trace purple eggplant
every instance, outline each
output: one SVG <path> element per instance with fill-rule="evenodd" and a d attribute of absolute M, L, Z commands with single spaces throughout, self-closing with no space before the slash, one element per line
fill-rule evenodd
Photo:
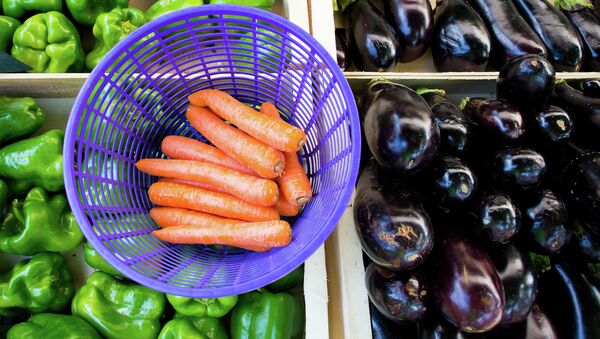
<path fill-rule="evenodd" d="M 568 3 L 564 0 L 557 0 L 556 4 L 562 8 L 564 12 L 578 32 L 583 43 L 585 56 L 582 70 L 593 71 L 600 71 L 600 18 L 590 9 L 577 4 L 573 5 L 576 1 L 571 1 Z M 579 1 L 579 3 L 590 3 L 587 1 Z"/>
<path fill-rule="evenodd" d="M 365 252 L 373 262 L 382 267 L 394 270 L 409 270 L 419 266 L 427 257 L 433 248 L 433 234 L 429 217 L 422 205 L 417 198 L 395 183 L 393 174 L 390 173 L 379 167 L 375 161 L 371 161 L 363 171 L 359 178 L 353 206 L 355 225 L 362 247 Z"/>
<path fill-rule="evenodd" d="M 559 252 L 570 240 L 572 231 L 569 225 L 568 213 L 565 204 L 557 197 L 555 193 L 549 190 L 544 190 L 537 195 L 537 199 L 524 210 L 523 219 L 524 235 L 532 245 L 531 249 L 537 252 L 545 254 L 553 254 Z"/>
<path fill-rule="evenodd" d="M 600 98 L 594 98 L 585 96 L 584 94 L 570 86 L 564 80 L 557 80 L 553 94 L 551 99 L 552 103 L 566 110 L 573 119 L 576 129 L 575 136 L 587 142 L 598 144 L 597 140 L 597 136 L 600 131 Z"/>
<path fill-rule="evenodd" d="M 434 64 L 437 72 L 466 72 L 485 71 L 490 56 L 491 46 L 491 40 L 485 24 L 481 18 L 465 0 L 444 0 L 436 8 L 435 23 L 431 45 Z"/>
<path fill-rule="evenodd" d="M 532 108 L 546 103 L 554 88 L 555 76 L 555 72 L 553 67 L 548 60 L 538 55 L 523 55 L 510 60 L 501 68 L 497 81 L 497 98 L 506 100 L 518 107 L 522 109 L 527 108 Z"/>
<path fill-rule="evenodd" d="M 430 281 L 438 307 L 445 319 L 465 332 L 472 333 L 486 332 L 495 327 L 501 320 L 505 303 L 502 282 L 491 260 L 484 251 L 458 233 L 449 231 L 443 236 L 439 236 L 431 265 L 432 280 Z"/>
<path fill-rule="evenodd" d="M 417 91 L 425 100 L 431 108 L 436 124 L 439 128 L 440 132 L 440 145 L 439 152 L 449 154 L 457 154 L 463 152 L 466 146 L 469 133 L 469 129 L 468 122 L 463 112 L 447 98 L 444 96 L 445 92 L 441 90 L 435 90 L 421 89 Z"/>
<path fill-rule="evenodd" d="M 526 148 L 510 148 L 508 149 L 499 151 L 496 155 L 493 165 L 494 167 L 494 176 L 499 183 L 507 185 L 510 188 L 515 188 L 523 190 L 534 187 L 540 183 L 546 171 L 546 162 L 543 156 L 538 152 L 534 150 Z"/>
<path fill-rule="evenodd" d="M 551 105 L 544 105 L 534 110 L 535 120 L 533 126 L 536 136 L 535 140 L 540 144 L 547 145 L 548 141 L 554 143 L 567 141 L 573 133 L 574 129 L 574 124 L 569 114 L 563 109 L 559 107 Z"/>
<path fill-rule="evenodd" d="M 496 243 L 503 244 L 508 243 L 517 233 L 520 227 L 520 214 L 519 210 L 508 196 L 499 192 L 495 192 L 483 196 L 479 205 L 476 223 L 476 233 L 486 240 Z"/>
<path fill-rule="evenodd" d="M 571 243 L 572 251 L 578 257 L 587 262 L 596 263 L 600 263 L 600 231 L 596 230 L 593 226 L 583 223 L 576 219 L 573 223 L 573 235 Z"/>
<path fill-rule="evenodd" d="M 384 10 L 385 16 L 387 20 L 396 31 L 401 52 L 398 55 L 398 61 L 404 63 L 414 61 L 424 54 L 429 47 L 433 28 L 433 20 L 432 9 L 429 0 L 383 0 Z"/>
<path fill-rule="evenodd" d="M 388 24 L 379 10 L 370 4 L 369 0 L 358 0 L 346 7 L 344 13 L 349 31 L 349 49 L 354 58 L 353 62 L 358 69 L 362 71 L 384 71 L 395 67 L 400 50 L 398 43 L 398 38 L 392 26 Z"/>
<path fill-rule="evenodd" d="M 418 328 L 416 324 L 407 323 L 399 324 L 390 320 L 380 313 L 372 303 L 369 303 L 369 307 L 371 319 L 372 339 L 415 339 L 418 335 Z"/>
<path fill-rule="evenodd" d="M 337 61 L 338 65 L 342 71 L 346 71 L 350 66 L 351 62 L 349 50 L 348 51 L 347 33 L 345 29 L 339 28 L 335 28 L 336 46 L 336 51 Z"/>
<path fill-rule="evenodd" d="M 600 338 L 600 290 L 590 282 L 588 277 L 563 263 L 558 262 L 553 264 L 551 269 L 542 274 L 538 282 L 539 289 L 538 296 L 538 302 L 544 310 L 555 327 L 560 338 L 579 339 Z"/>
<path fill-rule="evenodd" d="M 371 151 L 375 158 L 382 166 L 390 168 L 402 173 L 410 173 L 423 167 L 434 157 L 439 145 L 439 129 L 434 122 L 432 111 L 422 97 L 408 87 L 394 83 L 382 82 L 375 82 L 369 88 L 374 90 L 368 90 L 367 107 L 363 126 L 367 142 Z"/>
<path fill-rule="evenodd" d="M 484 339 L 486 335 L 467 333 L 461 332 L 458 328 L 449 323 L 440 315 L 436 314 L 433 314 L 428 316 L 425 320 L 419 323 L 418 339 Z"/>
<path fill-rule="evenodd" d="M 525 320 L 530 312 L 534 303 L 537 292 L 537 279 L 529 261 L 528 257 L 513 245 L 509 244 L 499 248 L 492 249 L 488 253 L 502 281 L 505 298 L 505 305 L 500 326 L 511 326 Z"/>
<path fill-rule="evenodd" d="M 523 117 L 517 108 L 511 104 L 503 100 L 497 99 L 475 98 L 466 98 L 461 105 L 463 111 L 469 120 L 481 133 L 486 135 L 490 133 L 498 139 L 509 141 L 514 141 L 520 139 L 524 133 Z"/>
<path fill-rule="evenodd" d="M 423 194 L 431 200 L 435 204 L 443 208 L 451 208 L 460 206 L 469 200 L 474 194 L 476 187 L 476 178 L 474 173 L 465 162 L 458 158 L 443 154 L 436 157 L 424 171 L 422 180 Z"/>
<path fill-rule="evenodd" d="M 509 328 L 499 328 L 494 330 L 488 334 L 487 339 L 559 339 L 558 335 L 554 327 L 542 309 L 536 303 L 532 308 L 528 316 L 526 321 Z"/>
<path fill-rule="evenodd" d="M 519 14 L 517 9 L 510 0 L 468 0 L 471 5 L 478 13 L 485 23 L 492 38 L 492 51 L 491 64 L 494 68 L 499 69 L 508 61 L 518 56 L 529 54 L 535 54 L 546 57 L 546 50 L 542 42 L 523 18 Z"/>
<path fill-rule="evenodd" d="M 365 280 L 369 299 L 374 306 L 386 317 L 391 320 L 399 322 L 414 322 L 418 321 L 424 317 L 429 307 L 427 307 L 429 295 L 428 289 L 423 276 L 416 271 L 404 272 L 394 272 L 377 266 L 371 262 L 367 268 L 365 274 Z"/>
<path fill-rule="evenodd" d="M 577 72 L 581 67 L 583 60 L 583 45 L 578 33 L 569 20 L 561 11 L 548 0 L 512 0 L 515 5 L 523 17 L 545 45 L 549 60 L 557 71 Z"/>
<path fill-rule="evenodd" d="M 592 79 L 590 80 L 585 80 L 580 82 L 579 86 L 585 96 L 595 98 L 600 98 L 600 80 L 596 79 Z"/>

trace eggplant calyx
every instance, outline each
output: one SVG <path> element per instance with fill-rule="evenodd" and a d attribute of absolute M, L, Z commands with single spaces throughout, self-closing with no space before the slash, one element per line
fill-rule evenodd
<path fill-rule="evenodd" d="M 373 84 L 378 83 L 394 83 L 390 81 L 387 78 L 383 77 L 376 77 L 378 78 L 374 78 L 367 84 L 367 88 L 370 88 Z"/>
<path fill-rule="evenodd" d="M 582 7 L 593 8 L 593 7 L 592 3 L 587 0 L 556 0 L 555 2 L 555 6 L 556 6 L 560 9 L 568 11 L 575 10 L 579 8 L 577 7 Z"/>
<path fill-rule="evenodd" d="M 551 264 L 550 257 L 544 255 L 540 255 L 529 251 L 528 255 L 533 268 L 538 275 L 538 276 L 547 271 L 551 268 Z"/>
<path fill-rule="evenodd" d="M 565 79 L 556 79 L 555 82 L 555 86 L 559 86 L 568 85 Z"/>
<path fill-rule="evenodd" d="M 463 109 L 465 108 L 467 104 L 471 99 L 470 97 L 465 97 L 461 102 L 459 105 L 459 109 L 461 110 L 465 110 Z"/>
<path fill-rule="evenodd" d="M 446 91 L 442 89 L 431 89 L 423 87 L 421 87 L 416 89 L 416 93 L 420 95 L 426 94 L 429 93 L 434 93 L 444 96 L 446 95 Z"/>

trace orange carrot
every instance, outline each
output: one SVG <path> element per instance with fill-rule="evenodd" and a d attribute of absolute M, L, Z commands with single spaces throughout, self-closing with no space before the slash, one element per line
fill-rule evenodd
<path fill-rule="evenodd" d="M 278 198 L 279 192 L 277 185 L 274 181 L 264 179 L 249 175 L 224 167 L 218 165 L 191 160 L 153 159 L 142 159 L 136 163 L 136 167 L 143 172 L 154 176 L 167 177 L 195 181 L 210 185 L 218 189 L 241 199 L 259 206 L 270 206 L 274 205 Z"/>
<path fill-rule="evenodd" d="M 190 106 L 187 111 L 186 116 L 192 126 L 217 147 L 245 165 L 262 177 L 267 178 L 274 178 L 279 176 L 283 170 L 285 163 L 285 159 L 282 152 L 266 145 L 243 132 L 227 124 L 207 109 L 194 106 Z"/>
<path fill-rule="evenodd" d="M 259 140 L 281 151 L 296 152 L 301 149 L 306 141 L 306 135 L 302 130 L 283 121 L 257 113 L 257 111 L 237 100 L 226 92 L 213 89 L 205 89 L 194 93 L 188 97 L 192 105 L 203 107 L 208 107 L 216 114 L 222 118 L 232 123 L 240 129 Z"/>
<path fill-rule="evenodd" d="M 279 177 L 277 179 L 281 192 L 282 197 L 287 201 L 302 206 L 308 202 L 312 196 L 312 189 L 308 178 L 300 162 L 296 153 L 292 152 L 284 152 L 285 164 L 284 173 Z M 265 102 L 261 107 L 261 113 L 281 120 L 281 118 L 276 107 L 271 102 Z"/>
<path fill-rule="evenodd" d="M 275 207 L 278 211 L 278 212 L 281 216 L 285 216 L 292 217 L 298 215 L 300 211 L 300 206 L 296 205 L 298 204 L 293 204 L 284 199 L 279 199 L 275 205 Z"/>
<path fill-rule="evenodd" d="M 185 160 L 194 160 L 216 164 L 228 168 L 250 175 L 256 175 L 253 171 L 236 160 L 228 156 L 216 147 L 209 145 L 197 140 L 190 138 L 178 136 L 168 136 L 163 139 L 161 147 L 163 153 L 172 159 Z"/>
<path fill-rule="evenodd" d="M 180 244 L 215 244 L 240 247 L 253 246 L 280 247 L 288 245 L 291 241 L 292 231 L 290 225 L 286 221 L 276 220 L 277 221 L 257 222 L 235 224 L 215 225 L 204 227 L 185 225 L 166 228 L 154 231 L 153 234 L 159 239 L 163 241 Z"/>
<path fill-rule="evenodd" d="M 192 186 L 200 188 L 211 191 L 222 193 L 226 193 L 225 191 L 221 190 L 218 188 L 209 184 L 204 184 L 204 183 L 186 180 L 173 178 L 162 178 L 157 181 L 160 182 L 175 183 Z"/>
<path fill-rule="evenodd" d="M 173 207 L 189 209 L 216 215 L 233 219 L 238 219 L 248 221 L 264 221 L 279 220 L 279 215 L 276 209 L 272 207 L 263 207 L 254 205 L 227 194 L 214 192 L 191 186 L 172 183 L 158 182 L 151 185 L 149 189 L 149 195 L 150 201 L 159 206 Z"/>

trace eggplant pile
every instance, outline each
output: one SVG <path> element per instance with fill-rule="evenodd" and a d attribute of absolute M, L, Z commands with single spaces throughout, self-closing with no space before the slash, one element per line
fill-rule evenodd
<path fill-rule="evenodd" d="M 373 332 L 375 338 L 600 338 L 600 175 L 600 149 L 596 143 L 600 122 L 600 99 L 590 96 L 596 84 L 591 80 L 579 86 L 587 90 L 583 93 L 556 78 L 552 64 L 537 53 L 506 60 L 497 79 L 497 98 L 466 98 L 458 107 L 439 89 L 411 88 L 384 80 L 374 80 L 367 87 L 362 98 L 363 130 L 367 146 L 353 204 L 355 228 L 365 255 L 365 279 L 371 308 Z"/>

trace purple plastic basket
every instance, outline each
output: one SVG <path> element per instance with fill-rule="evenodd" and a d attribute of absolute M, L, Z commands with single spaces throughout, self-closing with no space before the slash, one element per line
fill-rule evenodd
<path fill-rule="evenodd" d="M 76 218 L 87 239 L 104 258 L 127 277 L 141 284 L 166 293 L 192 297 L 214 297 L 244 293 L 275 281 L 301 264 L 322 245 L 335 227 L 348 203 L 356 180 L 360 154 L 360 130 L 357 111 L 351 90 L 336 63 L 321 45 L 302 29 L 280 17 L 264 11 L 241 6 L 211 5 L 186 9 L 163 16 L 138 29 L 116 46 L 93 71 L 78 96 L 69 119 L 64 146 L 64 170 L 67 195 Z M 226 91 L 241 101 L 256 107 L 265 101 L 273 101 L 291 123 L 302 128 L 307 133 L 307 144 L 299 154 L 311 181 L 314 197 L 298 218 L 292 220 L 293 239 L 290 245 L 263 253 L 241 250 L 216 249 L 210 246 L 188 246 L 163 243 L 151 234 L 157 227 L 147 212 L 153 206 L 147 195 L 148 187 L 158 179 L 142 173 L 135 168 L 136 161 L 145 158 L 165 157 L 160 150 L 161 140 L 168 135 L 183 135 L 206 140 L 190 127 L 185 117 L 188 95 L 203 88 L 214 88 Z"/>

